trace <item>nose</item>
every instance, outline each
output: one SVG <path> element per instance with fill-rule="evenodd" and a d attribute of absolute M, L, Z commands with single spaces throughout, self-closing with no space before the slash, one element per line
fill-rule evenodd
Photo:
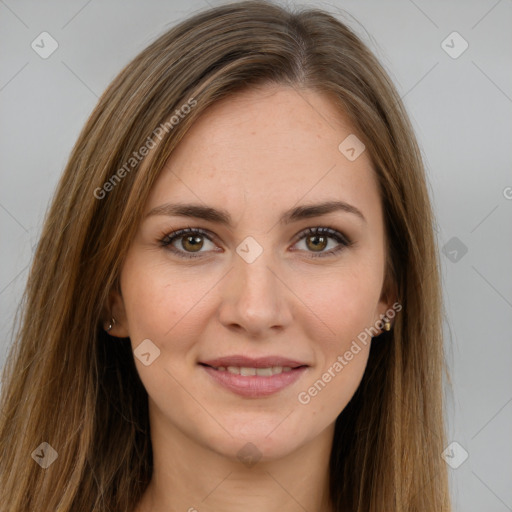
<path fill-rule="evenodd" d="M 280 331 L 290 324 L 292 316 L 289 296 L 293 296 L 282 274 L 279 270 L 279 264 L 271 256 L 271 251 L 264 250 L 256 260 L 250 263 L 246 261 L 236 253 L 234 256 L 233 267 L 223 280 L 222 297 L 219 312 L 219 320 L 228 329 L 254 337 L 262 338 L 272 334 L 272 331 Z"/>

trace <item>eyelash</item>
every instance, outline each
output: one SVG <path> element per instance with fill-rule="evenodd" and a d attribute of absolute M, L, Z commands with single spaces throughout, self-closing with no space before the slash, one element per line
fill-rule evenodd
<path fill-rule="evenodd" d="M 335 239 L 340 245 L 334 249 L 326 252 L 317 253 L 311 252 L 311 257 L 326 257 L 336 254 L 344 249 L 353 245 L 353 242 L 337 230 L 329 227 L 311 227 L 303 230 L 298 234 L 294 245 L 308 236 L 316 236 L 329 235 L 326 237 Z M 209 232 L 200 228 L 196 228 L 186 227 L 188 228 L 178 230 L 164 236 L 159 241 L 162 247 L 166 247 L 172 252 L 182 258 L 187 259 L 192 259 L 201 257 L 201 252 L 193 254 L 178 250 L 171 244 L 177 239 L 182 238 L 186 235 L 198 235 L 203 236 L 212 242 L 215 242 Z"/>

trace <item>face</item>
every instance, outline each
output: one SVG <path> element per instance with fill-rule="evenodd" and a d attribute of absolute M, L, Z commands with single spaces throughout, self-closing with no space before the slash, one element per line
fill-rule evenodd
<path fill-rule="evenodd" d="M 188 132 L 158 177 L 146 206 L 146 213 L 128 253 L 121 274 L 121 295 L 115 295 L 111 310 L 117 321 L 113 335 L 130 337 L 138 373 L 149 395 L 151 427 L 178 433 L 196 444 L 233 459 L 247 442 L 253 443 L 265 459 L 280 458 L 312 441 L 334 423 L 357 389 L 366 367 L 371 338 L 361 343 L 363 331 L 378 322 L 391 303 L 384 298 L 385 238 L 382 209 L 374 170 L 365 150 L 354 160 L 352 151 L 337 148 L 354 130 L 326 95 L 276 85 L 242 92 L 210 107 Z M 308 209 L 312 205 L 344 203 L 340 208 Z M 174 207 L 187 204 L 198 206 L 180 212 Z"/>

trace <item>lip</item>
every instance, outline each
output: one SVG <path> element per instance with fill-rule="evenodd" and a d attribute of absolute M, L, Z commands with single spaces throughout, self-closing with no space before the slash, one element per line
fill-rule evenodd
<path fill-rule="evenodd" d="M 299 379 L 308 368 L 307 366 L 295 367 L 291 371 L 270 376 L 243 376 L 231 373 L 227 371 L 220 371 L 200 363 L 200 367 L 210 375 L 214 380 L 225 388 L 240 396 L 255 398 L 269 396 L 289 386 Z"/>
<path fill-rule="evenodd" d="M 289 367 L 293 369 L 303 366 L 309 366 L 307 363 L 278 356 L 269 356 L 254 358 L 241 355 L 233 355 L 200 362 L 200 364 L 214 367 L 229 366 L 256 368 L 263 368 L 275 366 Z"/>

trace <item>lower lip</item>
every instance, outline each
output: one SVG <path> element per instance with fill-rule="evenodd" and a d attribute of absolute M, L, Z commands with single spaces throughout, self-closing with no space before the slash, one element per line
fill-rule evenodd
<path fill-rule="evenodd" d="M 300 378 L 308 368 L 302 367 L 278 374 L 270 376 L 243 376 L 225 371 L 218 371 L 211 367 L 200 365 L 210 376 L 223 386 L 233 392 L 241 396 L 248 397 L 264 397 L 274 394 L 292 384 Z"/>

